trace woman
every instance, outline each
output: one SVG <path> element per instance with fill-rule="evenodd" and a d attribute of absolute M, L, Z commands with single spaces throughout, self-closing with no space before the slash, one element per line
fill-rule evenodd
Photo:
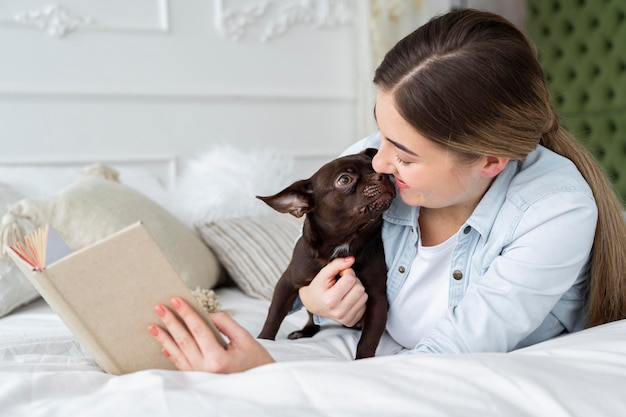
<path fill-rule="evenodd" d="M 391 337 L 410 352 L 455 352 L 508 351 L 573 331 L 626 317 L 626 229 L 621 206 L 606 178 L 586 149 L 561 127 L 550 102 L 543 74 L 530 42 L 516 27 L 497 15 L 471 10 L 457 10 L 434 19 L 399 42 L 386 56 L 373 77 L 377 90 L 375 114 L 380 131 L 350 148 L 349 153 L 372 145 L 380 148 L 373 162 L 374 170 L 394 176 L 399 195 L 386 213 L 383 234 L 388 271 L 389 321 L 386 329 Z M 217 327 L 231 340 L 228 349 L 221 349 L 204 324 L 182 300 L 174 299 L 171 304 L 186 324 L 178 321 L 167 306 L 155 308 L 167 330 L 153 325 L 150 330 L 179 369 L 236 372 L 274 361 L 271 356 L 251 335 L 223 313 L 212 316 Z M 300 294 L 301 301 L 311 312 L 352 327 L 362 317 L 367 296 L 348 259 L 333 260 Z"/>

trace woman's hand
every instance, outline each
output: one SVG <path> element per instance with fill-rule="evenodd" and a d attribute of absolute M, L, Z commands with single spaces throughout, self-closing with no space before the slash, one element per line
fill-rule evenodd
<path fill-rule="evenodd" d="M 354 257 L 338 258 L 332 261 L 321 270 L 308 286 L 300 288 L 299 293 L 302 302 L 308 311 L 319 316 L 329 318 L 349 327 L 356 325 L 361 319 L 364 313 L 368 296 L 362 283 L 356 276 L 354 270 L 350 268 L 354 262 Z M 341 279 L 335 279 L 339 275 Z"/>
<path fill-rule="evenodd" d="M 217 373 L 231 373 L 244 371 L 262 365 L 274 362 L 268 351 L 246 330 L 225 313 L 210 314 L 210 318 L 220 332 L 224 334 L 230 341 L 226 348 L 221 346 L 208 326 L 198 314 L 181 298 L 176 297 L 171 300 L 171 305 L 182 320 L 178 319 L 169 308 L 163 305 L 157 305 L 154 310 L 164 324 L 165 329 L 156 325 L 149 326 L 148 330 L 161 345 L 163 354 L 180 370 L 207 371 Z"/>

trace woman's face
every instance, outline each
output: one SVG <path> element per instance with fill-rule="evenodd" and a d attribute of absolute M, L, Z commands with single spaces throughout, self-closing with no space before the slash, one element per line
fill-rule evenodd
<path fill-rule="evenodd" d="M 413 128 L 397 111 L 391 94 L 378 89 L 375 113 L 381 136 L 381 146 L 373 161 L 373 167 L 378 172 L 393 175 L 399 191 L 399 195 L 406 204 L 428 208 L 446 208 L 454 206 L 474 208 L 490 184 L 490 179 L 481 174 L 484 162 L 484 157 L 472 163 L 461 163 L 445 148 L 426 138 Z"/>

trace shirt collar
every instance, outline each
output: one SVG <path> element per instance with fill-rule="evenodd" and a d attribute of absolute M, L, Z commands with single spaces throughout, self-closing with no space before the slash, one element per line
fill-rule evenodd
<path fill-rule="evenodd" d="M 496 218 L 507 196 L 507 192 L 513 179 L 519 170 L 521 165 L 520 161 L 513 160 L 508 162 L 504 169 L 494 180 L 470 216 L 466 223 L 478 232 L 485 237 L 492 228 Z"/>

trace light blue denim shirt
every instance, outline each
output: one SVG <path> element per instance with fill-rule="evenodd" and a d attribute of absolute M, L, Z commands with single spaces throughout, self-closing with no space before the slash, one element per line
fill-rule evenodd
<path fill-rule="evenodd" d="M 423 338 L 411 352 L 455 353 L 470 352 L 505 352 L 583 328 L 585 289 L 588 277 L 588 264 L 597 221 L 597 208 L 589 186 L 571 161 L 541 146 L 537 146 L 523 161 L 510 161 L 494 181 L 470 217 L 461 228 L 450 269 L 448 309 L 431 334 Z M 384 214 L 383 237 L 388 274 L 387 281 L 389 302 L 393 303 L 408 274 L 416 254 L 419 208 L 406 205 L 398 196 Z M 375 133 L 349 148 L 344 154 L 355 153 L 367 147 L 379 147 L 380 135 Z"/>

